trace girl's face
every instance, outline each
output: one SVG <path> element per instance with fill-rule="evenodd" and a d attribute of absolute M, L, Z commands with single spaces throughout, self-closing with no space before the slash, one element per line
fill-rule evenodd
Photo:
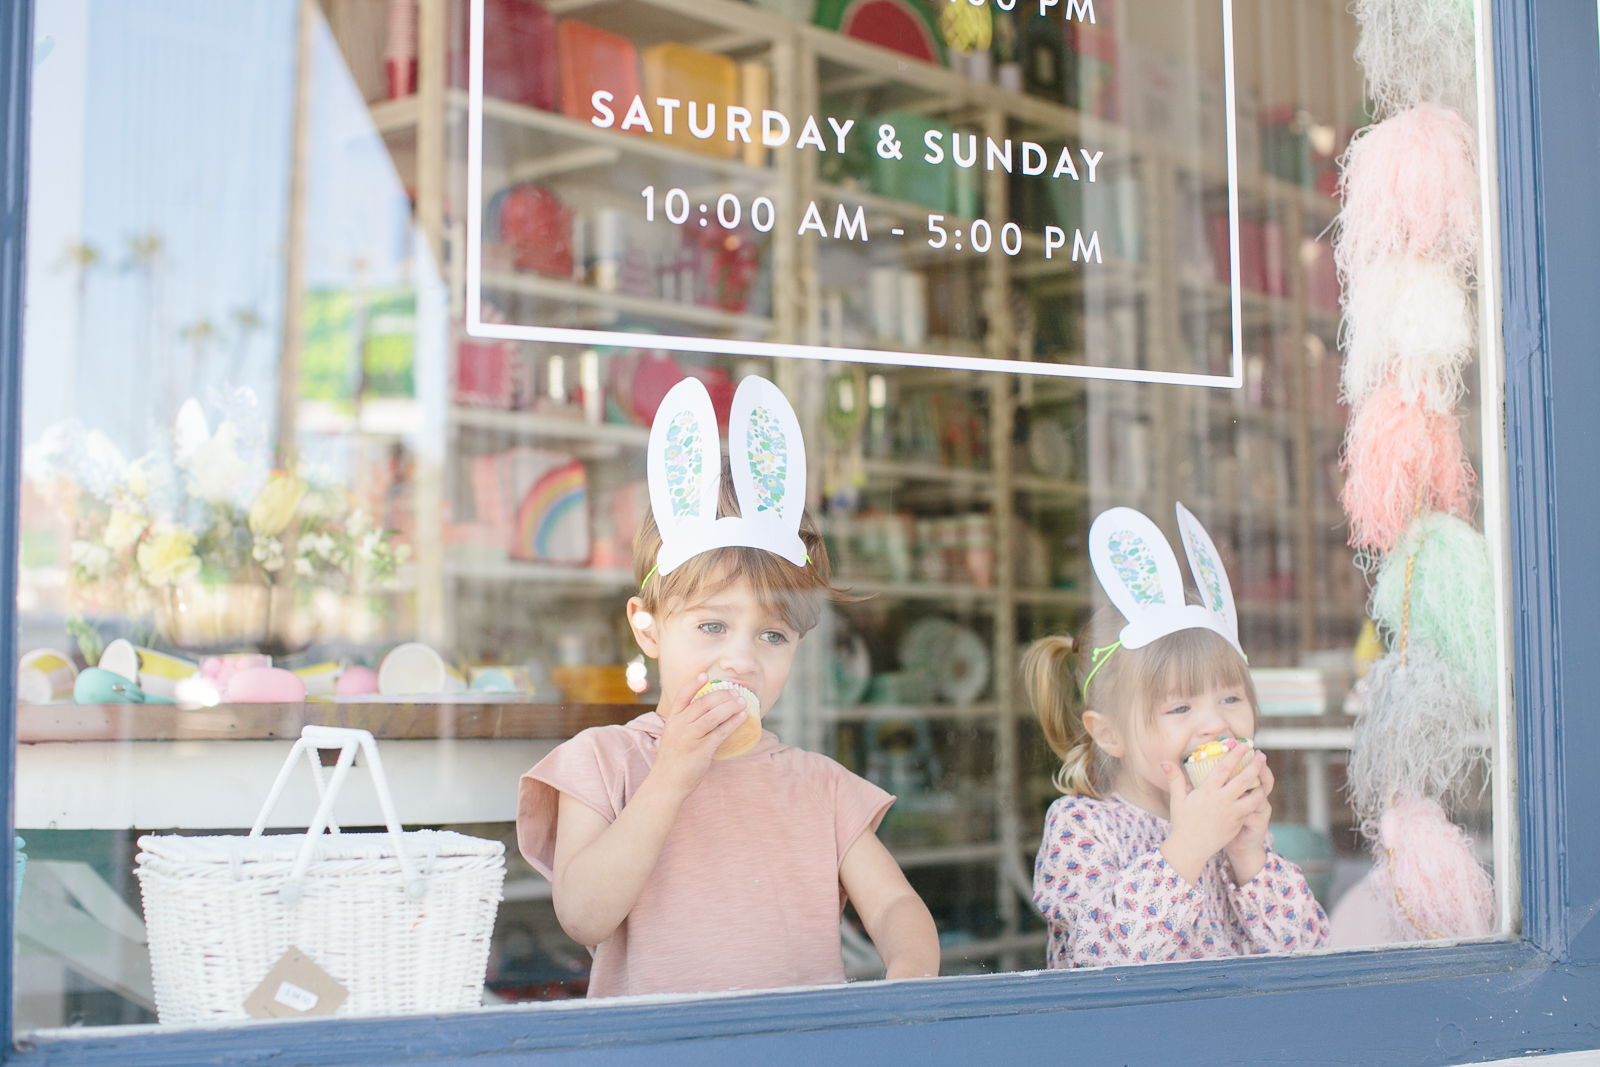
<path fill-rule="evenodd" d="M 693 678 L 702 672 L 712 680 L 734 681 L 756 693 L 765 717 L 784 689 L 801 635 L 786 621 L 762 607 L 746 580 L 740 578 L 702 603 L 658 615 L 647 629 L 634 628 L 635 636 L 646 655 L 658 659 L 664 702 L 677 694 Z M 628 608 L 631 619 L 643 603 L 634 597 Z"/>
<path fill-rule="evenodd" d="M 1161 765 L 1165 763 L 1180 767 L 1190 753 L 1208 742 L 1228 737 L 1254 738 L 1255 716 L 1245 687 L 1221 685 L 1193 694 L 1174 693 L 1158 705 L 1149 721 L 1135 723 L 1136 715 L 1110 729 L 1101 747 L 1120 762 L 1115 789 L 1127 800 L 1154 814 L 1167 818 L 1170 813 L 1168 778 Z"/>

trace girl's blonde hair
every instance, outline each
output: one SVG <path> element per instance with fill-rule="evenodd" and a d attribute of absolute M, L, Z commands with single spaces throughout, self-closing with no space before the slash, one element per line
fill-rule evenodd
<path fill-rule="evenodd" d="M 662 577 L 655 566 L 662 541 L 653 513 L 647 509 L 633 541 L 633 564 L 645 609 L 660 618 L 674 610 L 702 603 L 742 577 L 749 582 L 759 604 L 774 613 L 803 636 L 818 624 L 824 601 L 851 602 L 857 599 L 831 586 L 830 564 L 823 539 L 808 508 L 803 513 L 798 532 L 809 558 L 802 568 L 766 550 L 746 547 L 719 548 L 693 556 Z M 728 458 L 724 455 L 717 517 L 740 515 Z"/>
<path fill-rule="evenodd" d="M 1161 703 L 1174 693 L 1198 693 L 1217 685 L 1243 687 L 1255 718 L 1259 713 L 1258 699 L 1247 667 L 1227 640 L 1207 629 L 1190 629 L 1167 635 L 1139 649 L 1116 647 L 1126 620 L 1116 608 L 1107 606 L 1094 614 L 1078 636 L 1052 635 L 1034 642 L 1024 654 L 1021 670 L 1047 742 L 1063 762 L 1052 780 L 1060 792 L 1100 799 L 1111 783 L 1116 761 L 1096 746 L 1082 719 L 1090 708 L 1127 724 L 1147 724 Z M 1084 692 L 1092 674 L 1092 697 Z"/>

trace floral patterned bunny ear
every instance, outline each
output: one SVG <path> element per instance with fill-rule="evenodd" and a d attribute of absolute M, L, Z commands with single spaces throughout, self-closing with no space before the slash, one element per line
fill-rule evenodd
<path fill-rule="evenodd" d="M 713 405 L 703 382 L 688 376 L 671 388 L 662 401 L 652 424 L 647 453 L 648 484 L 652 511 L 663 541 L 656 566 L 663 576 L 699 550 L 690 551 L 690 546 L 703 538 L 716 522 L 721 473 L 719 431 Z"/>
<path fill-rule="evenodd" d="M 1200 521 L 1179 501 L 1176 505 L 1177 522 L 1189 565 L 1205 606 L 1223 617 L 1234 645 L 1238 646 L 1238 617 L 1230 582 L 1214 544 Z"/>
<path fill-rule="evenodd" d="M 666 394 L 652 426 L 647 462 L 651 505 L 663 540 L 655 567 L 663 577 L 692 556 L 721 547 L 750 547 L 770 551 L 803 568 L 809 560 L 799 530 L 805 504 L 807 466 L 803 438 L 793 409 L 778 387 L 757 375 L 743 379 L 732 404 L 729 425 L 729 453 L 740 516 L 715 517 L 720 488 L 721 452 L 714 410 L 704 385 L 693 377 L 683 379 Z"/>
<path fill-rule="evenodd" d="M 1230 613 L 1226 614 L 1207 605 L 1186 605 L 1180 565 L 1165 536 L 1150 518 L 1133 509 L 1117 506 L 1098 515 L 1090 531 L 1090 556 L 1098 580 L 1128 623 L 1118 635 L 1123 646 L 1132 649 L 1143 647 L 1161 638 L 1186 629 L 1207 628 L 1225 638 L 1243 656 L 1237 636 L 1237 624 L 1231 613 L 1231 592 L 1227 591 L 1225 573 L 1220 580 Z M 1213 569 L 1212 579 L 1222 571 L 1218 563 Z"/>
<path fill-rule="evenodd" d="M 752 374 L 741 381 L 731 408 L 729 450 L 733 479 L 743 521 L 753 530 L 761 529 L 761 546 L 803 566 L 807 555 L 798 534 L 805 503 L 807 472 L 805 447 L 796 415 L 783 393 L 770 381 Z"/>

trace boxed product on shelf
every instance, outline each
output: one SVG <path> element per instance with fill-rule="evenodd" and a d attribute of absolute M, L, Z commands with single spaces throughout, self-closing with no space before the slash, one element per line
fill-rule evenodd
<path fill-rule="evenodd" d="M 1326 713 L 1328 702 L 1328 686 L 1321 670 L 1306 668 L 1252 668 L 1250 672 L 1255 686 L 1260 714 L 1264 716 L 1285 716 L 1320 715 Z"/>
<path fill-rule="evenodd" d="M 538 0 L 484 0 L 483 65 L 483 90 L 486 97 L 551 111 L 557 108 L 560 87 L 555 18 Z M 461 90 L 468 86 L 468 54 L 470 3 L 459 3 L 458 39 L 451 44 L 450 85 Z"/>
<path fill-rule="evenodd" d="M 452 399 L 455 404 L 467 406 L 507 409 L 514 407 L 517 352 L 514 342 L 462 337 L 457 340 L 452 381 Z"/>
<path fill-rule="evenodd" d="M 702 51 L 674 41 L 646 47 L 641 55 L 645 98 L 654 105 L 664 98 L 679 100 L 682 106 L 670 111 L 653 105 L 650 112 L 657 123 L 653 136 L 684 149 L 719 158 L 736 158 L 742 154 L 744 142 L 729 128 L 729 106 L 741 106 L 740 64 L 724 55 Z M 754 142 L 760 142 L 760 111 L 754 112 L 746 135 Z M 697 131 L 711 131 L 702 137 Z"/>
<path fill-rule="evenodd" d="M 557 27 L 557 47 L 560 76 L 560 111 L 569 117 L 587 122 L 595 115 L 592 103 L 593 94 L 601 89 L 611 93 L 619 129 L 629 104 L 641 93 L 638 58 L 634 44 L 627 38 L 570 18 L 561 21 Z M 636 127 L 625 132 L 643 135 L 644 131 Z"/>

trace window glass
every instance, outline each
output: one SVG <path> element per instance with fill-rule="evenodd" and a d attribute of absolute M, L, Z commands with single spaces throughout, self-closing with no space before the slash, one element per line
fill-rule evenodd
<path fill-rule="evenodd" d="M 19 1035 L 72 1027 L 445 1011 L 572 998 L 1168 961 L 1496 935 L 1506 928 L 1501 615 L 1491 574 L 1501 444 L 1479 415 L 1500 386 L 1479 345 L 1481 236 L 1473 5 L 1267 0 L 264 0 L 245 5 L 37 0 L 29 212 L 17 728 L 16 1018 Z M 672 722 L 728 697 L 690 700 L 701 671 L 759 697 L 763 746 L 725 761 Z M 750 901 L 743 914 L 710 924 L 684 905 L 716 891 Z M 781 592 L 827 564 L 835 593 L 761 597 L 765 573 Z M 724 451 L 738 492 L 710 519 Z M 1467 893 L 1443 896 L 1429 873 L 1447 869 Z"/>

